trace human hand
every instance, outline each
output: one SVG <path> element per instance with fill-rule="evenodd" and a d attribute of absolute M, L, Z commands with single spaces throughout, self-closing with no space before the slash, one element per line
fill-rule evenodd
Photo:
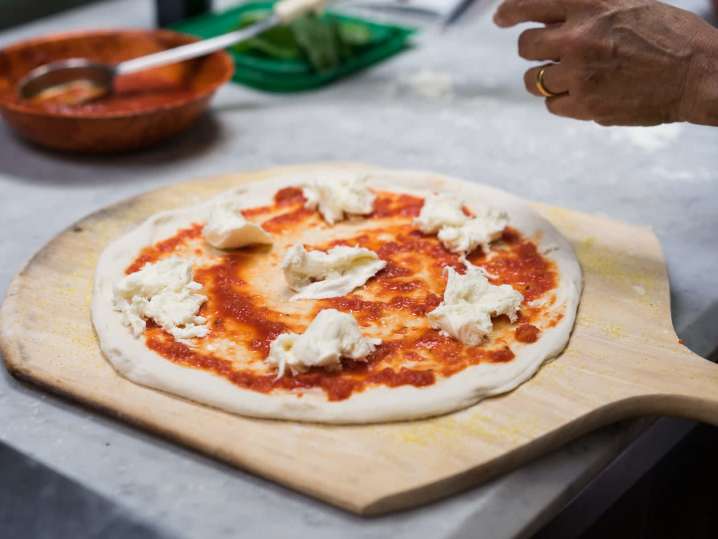
<path fill-rule="evenodd" d="M 544 69 L 543 77 L 544 88 L 556 96 L 546 98 L 547 108 L 555 114 L 585 120 L 593 120 L 603 125 L 653 125 L 666 122 L 685 121 L 718 125 L 718 31 L 693 13 L 651 0 L 505 0 L 498 9 L 493 19 L 499 27 L 508 27 L 530 21 L 544 23 L 544 27 L 525 30 L 519 37 L 519 55 L 528 60 L 555 62 Z M 524 83 L 530 93 L 541 96 L 537 82 L 540 67 L 535 67 L 525 72 Z"/>

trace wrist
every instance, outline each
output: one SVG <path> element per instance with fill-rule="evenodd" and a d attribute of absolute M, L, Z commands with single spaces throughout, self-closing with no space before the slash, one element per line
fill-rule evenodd
<path fill-rule="evenodd" d="M 706 23 L 706 27 L 696 34 L 693 41 L 694 50 L 691 56 L 686 74 L 686 78 L 677 114 L 676 121 L 685 121 L 693 123 L 718 126 L 718 30 Z"/>

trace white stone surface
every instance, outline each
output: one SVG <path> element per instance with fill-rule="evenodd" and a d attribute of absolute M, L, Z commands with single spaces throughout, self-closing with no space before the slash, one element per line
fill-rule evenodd
<path fill-rule="evenodd" d="M 517 30 L 498 31 L 485 15 L 447 33 L 424 39 L 420 47 L 322 91 L 292 95 L 266 95 L 232 85 L 220 92 L 209 115 L 190 132 L 161 147 L 132 155 L 112 157 L 63 156 L 25 145 L 0 126 L 0 294 L 27 259 L 57 233 L 89 212 L 149 189 L 185 179 L 280 164 L 335 159 L 370 161 L 381 165 L 430 169 L 487 183 L 533 199 L 652 226 L 662 241 L 671 274 L 674 323 L 689 346 L 701 354 L 718 344 L 718 288 L 714 269 L 718 247 L 718 129 L 681 125 L 678 137 L 651 137 L 663 146 L 632 143 L 634 136 L 617 136 L 613 130 L 547 115 L 540 100 L 525 94 L 520 77 L 527 64 L 515 58 Z M 493 482 L 428 507 L 379 518 L 362 519 L 214 461 L 11 379 L 4 371 L 0 375 L 0 439 L 110 497 L 179 538 L 281 537 L 346 538 L 503 538 L 525 534 L 551 515 L 624 447 L 631 436 L 626 427 L 613 427 L 588 436 Z M 0 34 L 0 47 L 24 37 L 79 28 L 148 26 L 152 24 L 151 1 L 117 0 L 98 3 Z M 452 100 L 424 98 L 403 88 L 400 80 L 422 68 L 450 74 L 454 82 Z M 708 3 L 695 0 L 683 4 L 703 8 Z"/>

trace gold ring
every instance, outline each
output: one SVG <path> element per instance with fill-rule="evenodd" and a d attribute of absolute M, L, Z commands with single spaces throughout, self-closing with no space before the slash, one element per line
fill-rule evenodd
<path fill-rule="evenodd" d="M 555 97 L 562 94 L 554 93 L 548 90 L 545 86 L 544 82 L 544 78 L 545 70 L 549 67 L 556 64 L 549 63 L 551 64 L 546 64 L 540 67 L 537 73 L 536 78 L 535 84 L 537 89 L 542 96 L 547 97 Z"/>

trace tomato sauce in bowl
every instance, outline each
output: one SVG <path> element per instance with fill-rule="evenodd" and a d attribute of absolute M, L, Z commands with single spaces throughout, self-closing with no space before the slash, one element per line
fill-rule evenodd
<path fill-rule="evenodd" d="M 233 69 L 229 55 L 222 51 L 197 59 L 118 77 L 113 93 L 79 104 L 65 98 L 73 92 L 92 92 L 92 88 L 78 86 L 69 94 L 42 99 L 25 100 L 18 95 L 18 82 L 34 68 L 55 61 L 72 58 L 85 58 L 111 64 L 193 42 L 196 38 L 166 30 L 111 30 L 69 33 L 28 40 L 0 50 L 0 114 L 21 136 L 36 143 L 56 149 L 85 152 L 115 152 L 140 148 L 156 143 L 189 127 L 206 108 L 216 89 L 230 79 Z"/>

